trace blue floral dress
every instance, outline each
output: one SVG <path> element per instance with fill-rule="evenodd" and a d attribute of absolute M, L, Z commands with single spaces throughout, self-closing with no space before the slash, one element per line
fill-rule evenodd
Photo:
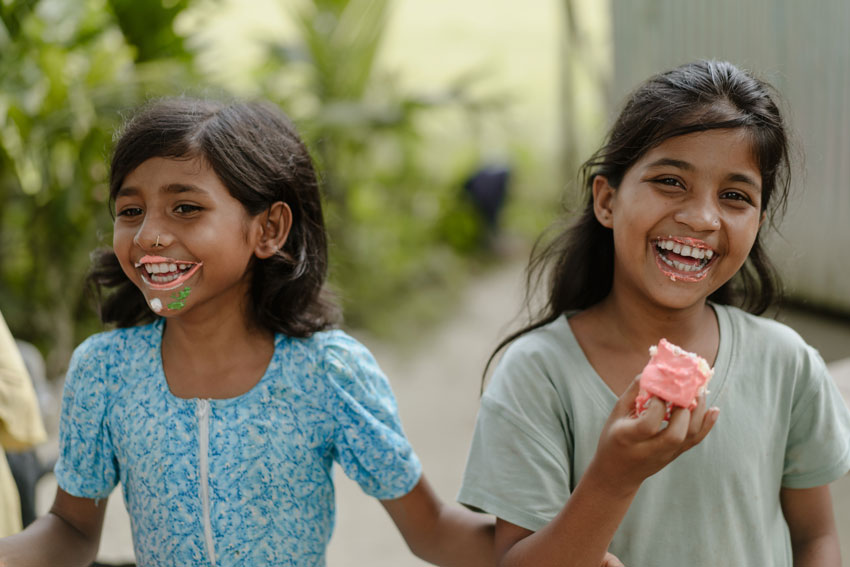
<path fill-rule="evenodd" d="M 141 566 L 233 566 L 237 565 L 322 566 L 334 523 L 333 461 L 338 461 L 346 474 L 359 483 L 365 492 L 379 499 L 397 498 L 409 492 L 418 482 L 422 466 L 403 433 L 390 385 L 367 349 L 342 331 L 321 332 L 303 340 L 277 334 L 273 358 L 260 382 L 243 395 L 229 399 L 184 399 L 173 396 L 167 384 L 160 355 L 163 322 L 93 335 L 76 349 L 67 375 L 60 424 L 60 456 L 55 471 L 60 487 L 71 495 L 104 500 L 120 480 L 131 521 L 137 562 Z"/>

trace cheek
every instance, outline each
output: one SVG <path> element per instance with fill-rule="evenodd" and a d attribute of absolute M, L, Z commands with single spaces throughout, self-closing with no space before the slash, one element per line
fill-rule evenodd
<path fill-rule="evenodd" d="M 133 241 L 134 233 L 126 228 L 122 229 L 118 227 L 114 227 L 113 233 L 112 246 L 114 252 L 122 269 L 127 276 L 133 279 L 136 274 L 136 271 L 130 256 L 130 251 Z"/>

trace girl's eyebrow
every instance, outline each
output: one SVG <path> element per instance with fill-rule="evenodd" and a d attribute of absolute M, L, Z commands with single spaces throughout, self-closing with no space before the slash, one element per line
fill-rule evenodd
<path fill-rule="evenodd" d="M 693 165 L 685 161 L 669 158 L 661 158 L 648 164 L 646 168 L 650 168 L 662 166 L 672 166 L 687 171 L 692 171 L 695 169 Z M 728 176 L 728 181 L 735 182 L 741 182 L 752 186 L 757 189 L 760 189 L 760 184 L 750 176 L 742 173 L 733 173 Z"/>
<path fill-rule="evenodd" d="M 201 193 L 205 194 L 208 192 L 202 188 L 195 185 L 189 184 L 178 183 L 174 183 L 163 186 L 159 189 L 166 193 L 178 194 L 181 193 Z"/>
<path fill-rule="evenodd" d="M 649 168 L 661 166 L 672 166 L 681 169 L 685 170 L 690 171 L 694 170 L 694 166 L 688 162 L 680 160 L 669 158 L 661 158 L 648 164 L 647 167 Z"/>
<path fill-rule="evenodd" d="M 187 193 L 201 193 L 206 195 L 207 191 L 200 187 L 191 184 L 173 183 L 161 187 L 160 189 L 162 192 L 174 194 Z M 140 189 L 132 186 L 122 186 L 116 193 L 116 198 L 127 196 L 135 196 L 140 193 Z"/>

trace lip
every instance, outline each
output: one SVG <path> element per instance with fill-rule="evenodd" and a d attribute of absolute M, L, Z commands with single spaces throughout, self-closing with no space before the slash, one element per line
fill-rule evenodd
<path fill-rule="evenodd" d="M 657 266 L 664 276 L 674 282 L 679 281 L 687 283 L 695 283 L 704 279 L 710 271 L 712 266 L 719 255 L 715 249 L 702 240 L 690 237 L 676 236 L 668 235 L 657 237 L 652 239 L 651 244 Z M 711 251 L 712 256 L 702 267 L 699 271 L 688 272 L 677 269 L 673 266 L 669 265 L 662 256 L 658 249 L 658 242 L 664 240 L 672 241 L 683 246 L 687 246 L 701 250 Z"/>
<path fill-rule="evenodd" d="M 152 290 L 163 291 L 174 289 L 181 286 L 194 275 L 203 264 L 203 262 L 194 262 L 159 256 L 152 256 L 146 255 L 133 265 L 137 269 L 144 284 Z M 157 263 L 167 263 L 194 264 L 191 268 L 176 279 L 166 283 L 157 283 L 149 280 L 147 272 L 143 266 L 147 264 L 155 264 Z"/>

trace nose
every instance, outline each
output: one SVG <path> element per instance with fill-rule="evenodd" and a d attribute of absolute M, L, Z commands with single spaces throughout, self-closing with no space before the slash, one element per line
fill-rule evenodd
<path fill-rule="evenodd" d="M 717 204 L 711 196 L 699 197 L 695 196 L 687 200 L 674 214 L 673 219 L 677 222 L 685 225 L 697 232 L 713 231 L 718 230 L 721 226 L 721 212 Z"/>
<path fill-rule="evenodd" d="M 148 217 L 144 221 L 136 233 L 133 239 L 134 244 L 146 251 L 152 251 L 165 248 L 169 246 L 173 239 L 169 232 L 165 228 L 164 224 L 152 218 Z"/>

